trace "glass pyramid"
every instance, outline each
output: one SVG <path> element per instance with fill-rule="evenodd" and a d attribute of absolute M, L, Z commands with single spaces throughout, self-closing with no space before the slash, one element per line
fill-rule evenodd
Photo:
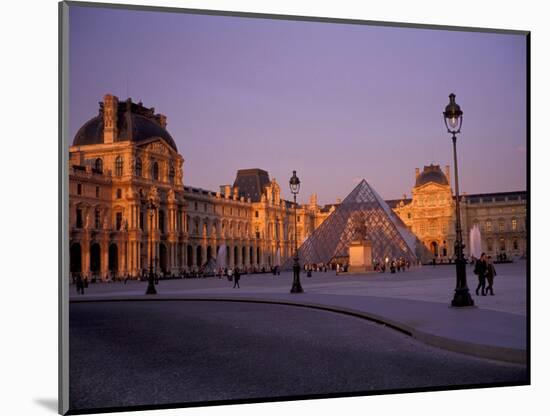
<path fill-rule="evenodd" d="M 349 255 L 349 246 L 352 241 L 363 238 L 372 242 L 372 260 L 382 262 L 387 256 L 390 260 L 401 258 L 409 261 L 414 265 L 418 259 L 423 259 L 427 252 L 424 246 L 368 183 L 364 178 L 335 210 L 304 242 L 299 248 L 298 252 L 301 264 L 314 263 L 329 263 L 334 260 L 345 264 Z M 291 267 L 293 259 L 289 259 L 284 266 Z"/>

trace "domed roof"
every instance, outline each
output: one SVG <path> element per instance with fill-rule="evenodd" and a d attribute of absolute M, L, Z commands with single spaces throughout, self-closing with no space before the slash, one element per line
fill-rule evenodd
<path fill-rule="evenodd" d="M 440 168 L 440 166 L 431 164 L 430 166 L 424 166 L 424 171 L 416 177 L 416 181 L 415 186 L 416 187 L 432 182 L 437 183 L 443 185 L 449 185 L 448 180 L 446 176 Z"/>
<path fill-rule="evenodd" d="M 146 108 L 141 103 L 135 104 L 129 99 L 124 102 L 115 101 L 115 105 L 117 109 L 117 134 L 114 141 L 127 141 L 140 142 L 157 137 L 162 138 L 171 147 L 177 152 L 177 147 L 173 139 L 164 126 L 166 120 L 165 116 L 158 114 L 154 114 L 154 108 Z M 100 106 L 99 115 L 89 120 L 79 129 L 74 138 L 73 145 L 78 146 L 104 143 L 104 103 L 100 101 Z"/>

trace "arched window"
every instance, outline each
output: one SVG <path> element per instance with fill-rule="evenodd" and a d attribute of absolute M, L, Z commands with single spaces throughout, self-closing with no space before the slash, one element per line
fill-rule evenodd
<path fill-rule="evenodd" d="M 514 250 L 518 250 L 519 248 L 518 240 L 516 239 L 514 239 L 513 242 L 513 248 Z"/>
<path fill-rule="evenodd" d="M 123 168 L 123 160 L 121 156 L 118 156 L 115 160 L 115 175 L 118 176 L 122 176 Z"/>
<path fill-rule="evenodd" d="M 138 157 L 136 160 L 135 169 L 135 175 L 139 177 L 142 177 L 142 162 L 141 158 Z"/>
<path fill-rule="evenodd" d="M 94 170 L 98 173 L 103 173 L 103 162 L 101 158 L 97 158 L 95 161 L 94 166 Z"/>
<path fill-rule="evenodd" d="M 158 226 L 161 233 L 164 233 L 164 229 L 165 217 L 164 212 L 163 210 L 159 210 L 158 213 L 158 222 L 159 222 Z"/>
<path fill-rule="evenodd" d="M 505 251 L 506 249 L 506 245 L 505 240 L 504 238 L 500 238 L 499 241 L 499 248 L 501 251 Z"/>
<path fill-rule="evenodd" d="M 158 162 L 154 162 L 152 166 L 152 177 L 154 180 L 158 180 L 159 178 L 159 167 Z"/>
<path fill-rule="evenodd" d="M 173 163 L 174 162 L 170 162 L 169 179 L 170 183 L 172 184 L 174 183 L 175 175 L 175 169 Z"/>

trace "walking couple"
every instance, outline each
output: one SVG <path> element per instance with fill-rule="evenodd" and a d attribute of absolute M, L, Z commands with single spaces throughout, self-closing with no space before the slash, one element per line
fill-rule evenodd
<path fill-rule="evenodd" d="M 486 256 L 486 254 L 482 253 L 480 258 L 476 261 L 474 269 L 474 273 L 478 276 L 479 283 L 476 289 L 476 295 L 480 296 L 479 295 L 480 288 L 482 296 L 486 296 L 489 291 L 491 295 L 494 295 L 493 287 L 494 277 L 496 276 L 496 272 L 491 256 Z M 486 289 L 486 280 L 488 284 Z"/>

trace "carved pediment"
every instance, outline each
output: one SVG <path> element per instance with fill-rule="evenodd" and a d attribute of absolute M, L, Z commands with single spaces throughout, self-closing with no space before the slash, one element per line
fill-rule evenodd
<path fill-rule="evenodd" d="M 148 143 L 141 147 L 143 148 L 143 149 L 152 153 L 156 153 L 162 155 L 169 155 L 171 154 L 171 150 L 167 144 L 165 144 L 163 140 L 159 139 L 160 140 L 153 141 Z"/>

